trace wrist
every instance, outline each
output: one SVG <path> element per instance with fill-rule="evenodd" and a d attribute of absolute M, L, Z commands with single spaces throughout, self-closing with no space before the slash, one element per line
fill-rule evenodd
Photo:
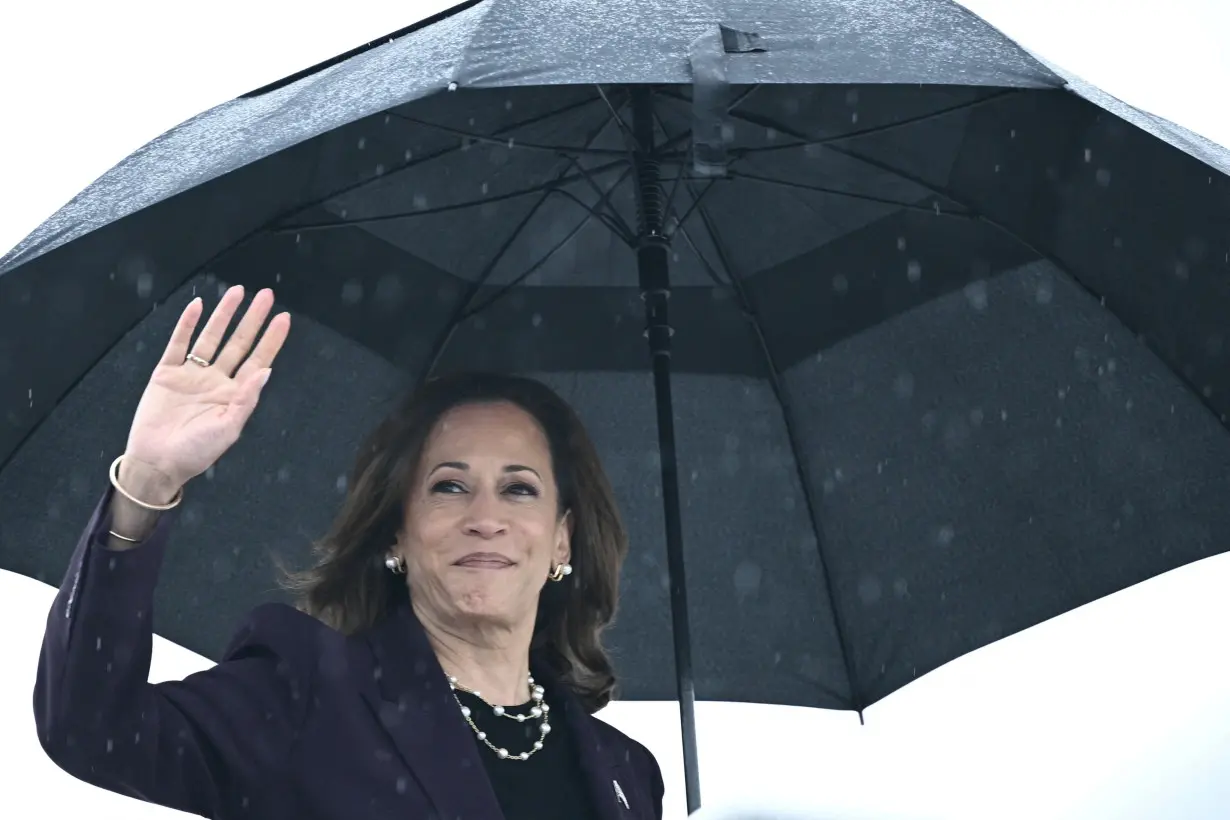
<path fill-rule="evenodd" d="M 140 500 L 149 504 L 160 505 L 170 503 L 182 487 L 184 482 L 178 481 L 162 470 L 149 463 L 125 454 L 120 463 L 117 476 L 119 483 L 127 493 Z"/>

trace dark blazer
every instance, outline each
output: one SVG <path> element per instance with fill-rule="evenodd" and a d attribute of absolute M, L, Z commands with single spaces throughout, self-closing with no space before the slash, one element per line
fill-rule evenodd
<path fill-rule="evenodd" d="M 64 582 L 48 616 L 34 694 L 34 710 L 40 742 L 53 761 L 70 774 L 105 789 L 205 817 L 271 820 L 394 820 L 501 820 L 502 814 L 483 767 L 475 738 L 459 713 L 442 670 L 409 606 L 402 607 L 367 634 L 347 637 L 285 604 L 265 604 L 250 612 L 219 665 L 179 681 L 149 684 L 153 595 L 174 514 L 165 515 L 147 542 L 129 551 L 106 550 L 108 492 L 94 514 L 77 547 Z M 604 820 L 660 820 L 664 784 L 656 761 L 645 747 L 591 715 L 544 670 L 533 670 L 566 712 L 598 816 Z"/>

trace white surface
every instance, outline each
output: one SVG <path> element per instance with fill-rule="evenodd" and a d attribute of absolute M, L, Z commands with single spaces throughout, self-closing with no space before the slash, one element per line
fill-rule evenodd
<path fill-rule="evenodd" d="M 897 820 L 1038 820 L 1221 820 L 1230 815 L 1230 657 L 1225 650 L 1230 613 L 1230 555 L 1226 555 L 1193 564 L 986 647 L 924 677 L 868 710 L 862 728 L 853 714 L 755 705 L 704 703 L 698 709 L 704 818 L 777 817 Z M 41 806 L 41 817 L 89 816 L 93 820 L 152 820 L 177 814 L 93 789 L 60 772 L 45 758 L 37 742 L 30 703 L 42 627 L 54 590 L 45 584 L 0 571 L 0 622 L 7 624 L 0 650 L 7 664 L 0 685 L 0 769 L 7 774 L 2 806 Z M 684 816 L 677 708 L 673 703 L 616 703 L 601 715 L 653 749 L 664 770 L 669 818 Z M 209 665 L 204 659 L 157 637 L 152 680 L 178 678 Z"/>
<path fill-rule="evenodd" d="M 706 817 L 907 818 L 1214 819 L 1230 816 L 1230 654 L 1225 651 L 1230 615 L 1230 557 L 1219 557 L 1169 574 L 981 650 L 927 676 L 869 710 L 864 728 L 850 714 L 725 704 L 700 705 L 700 741 Z M 452 5 L 452 0 L 372 0 L 360 6 L 306 5 L 285 0 L 214 0 L 207 14 L 171 12 L 150 0 L 117 0 L 104 4 L 4 4 L 0 11 L 0 249 L 10 248 L 88 183 L 152 137 L 211 106 Z M 1106 0 L 967 0 L 964 4 L 1006 31 L 1023 45 L 1124 100 L 1230 146 L 1230 108 L 1219 103 L 1230 84 L 1230 59 L 1221 44 L 1230 28 L 1230 5 L 1217 0 L 1170 0 L 1166 3 L 1113 4 Z M 0 653 L 0 770 L 5 773 L 0 815 L 87 816 L 93 820 L 165 818 L 173 813 L 93 789 L 61 773 L 42 754 L 34 733 L 30 696 L 43 620 L 54 590 L 28 579 L 0 571 Z M 666 770 L 669 816 L 683 815 L 676 711 L 672 704 L 616 704 L 603 715 L 652 747 Z M 158 638 L 155 648 L 153 679 L 177 678 L 206 665 L 204 660 Z"/>

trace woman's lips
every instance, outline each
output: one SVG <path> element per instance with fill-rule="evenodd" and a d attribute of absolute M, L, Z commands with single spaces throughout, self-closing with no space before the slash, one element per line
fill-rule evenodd
<path fill-rule="evenodd" d="M 503 569 L 513 566 L 514 562 L 503 556 L 495 553 L 473 553 L 463 557 L 453 564 L 456 566 L 479 569 Z"/>

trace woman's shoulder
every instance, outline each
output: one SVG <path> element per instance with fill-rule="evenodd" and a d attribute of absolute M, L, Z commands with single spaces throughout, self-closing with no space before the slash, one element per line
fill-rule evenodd
<path fill-rule="evenodd" d="M 292 606 L 282 603 L 265 603 L 251 609 L 236 628 L 224 653 L 223 661 L 258 655 L 272 656 L 280 663 L 290 666 L 293 670 L 305 673 L 313 671 L 319 664 L 322 655 L 344 651 L 346 640 L 344 636 L 317 618 Z"/>
<path fill-rule="evenodd" d="M 646 746 L 596 715 L 592 715 L 588 717 L 592 722 L 601 739 L 608 745 L 616 747 L 628 754 L 620 756 L 628 760 L 637 760 L 648 769 L 658 770 L 659 766 L 655 756 Z"/>

